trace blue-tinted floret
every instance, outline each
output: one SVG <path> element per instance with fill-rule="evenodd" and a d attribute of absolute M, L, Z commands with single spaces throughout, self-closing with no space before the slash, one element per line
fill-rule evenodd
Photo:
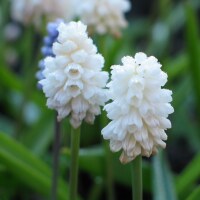
<path fill-rule="evenodd" d="M 53 57 L 55 56 L 52 49 L 54 41 L 55 43 L 59 34 L 57 29 L 59 25 L 62 21 L 63 20 L 56 20 L 55 22 L 51 22 L 47 24 L 47 36 L 44 37 L 43 42 L 43 47 L 41 48 L 41 52 L 43 56 L 43 58 L 39 63 L 39 69 L 41 69 L 37 72 L 36 77 L 38 81 L 44 79 L 43 73 L 44 67 L 45 69 L 44 60 L 45 58 L 51 56 L 49 57 Z M 36 86 L 40 89 L 42 89 L 42 87 L 38 82 L 38 86 Z"/>

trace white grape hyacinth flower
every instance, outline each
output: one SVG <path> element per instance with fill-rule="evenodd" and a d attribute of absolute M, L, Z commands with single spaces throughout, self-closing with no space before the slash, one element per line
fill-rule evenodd
<path fill-rule="evenodd" d="M 120 30 L 121 28 L 125 28 L 127 26 L 127 22 L 124 15 L 125 13 L 126 12 L 130 10 L 131 6 L 130 2 L 127 0 L 82 0 L 78 9 L 78 12 L 81 20 L 85 23 L 93 30 L 100 34 L 112 33 L 113 34 L 117 36 L 121 35 L 120 34 Z"/>
<path fill-rule="evenodd" d="M 53 21 L 57 19 L 57 18 L 61 18 L 67 21 L 69 21 L 73 19 L 77 15 L 76 11 L 77 11 L 76 7 L 77 3 L 80 0 L 11 0 L 11 14 L 13 19 L 25 25 L 33 24 L 37 27 L 39 27 L 40 26 L 42 22 L 42 18 L 45 17 L 49 22 L 49 20 Z"/>
<path fill-rule="evenodd" d="M 43 14 L 43 10 L 41 6 L 41 4 L 42 0 L 11 0 L 11 14 L 13 19 L 25 25 L 33 23 L 34 24 L 38 26 L 41 20 L 42 14 Z"/>
<path fill-rule="evenodd" d="M 45 68 L 43 72 L 45 78 L 39 82 L 43 86 L 43 90 L 47 98 L 47 106 L 51 109 L 57 110 L 58 114 L 58 119 L 59 121 L 68 116 L 70 116 L 70 123 L 74 128 L 78 128 L 84 120 L 89 123 L 93 123 L 96 115 L 100 115 L 100 106 L 103 106 L 107 100 L 107 91 L 105 87 L 108 80 L 108 73 L 102 71 L 104 64 L 104 59 L 101 55 L 97 53 L 97 49 L 92 40 L 88 35 L 86 31 L 87 27 L 81 22 L 71 22 L 67 24 L 61 22 L 58 28 L 59 34 L 57 40 L 53 45 L 53 52 L 56 57 L 47 57 L 45 60 Z"/>
<path fill-rule="evenodd" d="M 102 131 L 103 138 L 110 141 L 110 147 L 113 152 L 123 151 L 119 160 L 124 164 L 129 162 L 139 155 L 149 157 L 153 154 L 157 153 L 159 147 L 165 148 L 167 144 L 163 141 L 167 140 L 167 136 L 165 130 L 171 128 L 171 123 L 169 119 L 167 119 L 168 115 L 174 112 L 173 107 L 169 104 L 172 100 L 172 91 L 161 88 L 167 83 L 167 74 L 161 70 L 161 65 L 155 57 L 148 57 L 143 53 L 137 53 L 134 58 L 129 56 L 123 57 L 122 60 L 123 66 L 117 65 L 111 67 L 112 71 L 111 81 L 108 83 L 109 93 L 112 102 L 107 104 L 104 108 L 107 112 L 107 116 L 111 121 Z"/>
<path fill-rule="evenodd" d="M 58 18 L 61 18 L 68 22 L 76 17 L 77 13 L 77 5 L 80 0 L 40 0 L 42 1 L 42 5 L 46 14 L 49 19 L 54 20 Z"/>

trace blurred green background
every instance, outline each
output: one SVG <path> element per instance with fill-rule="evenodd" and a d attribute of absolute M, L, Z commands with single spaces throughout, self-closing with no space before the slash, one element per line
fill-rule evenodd
<path fill-rule="evenodd" d="M 132 9 L 127 16 L 130 25 L 124 30 L 121 39 L 116 39 L 109 35 L 93 37 L 100 51 L 106 58 L 106 64 L 105 69 L 109 70 L 110 65 L 119 63 L 122 56 L 127 55 L 133 55 L 140 50 L 150 55 L 155 55 L 163 65 L 163 70 L 169 74 L 167 87 L 173 91 L 173 105 L 175 112 L 170 118 L 172 122 L 172 129 L 168 131 L 167 149 L 150 159 L 143 159 L 144 200 L 200 200 L 200 194 L 200 82 L 200 0 L 183 1 L 179 0 L 133 0 Z M 38 62 L 42 57 L 40 51 L 42 40 L 46 33 L 45 26 L 39 31 L 30 25 L 25 27 L 11 20 L 10 13 L 10 2 L 6 0 L 0 0 L 0 7 L 0 200 L 43 200 L 50 199 L 52 156 L 52 149 L 55 113 L 45 106 L 46 100 L 42 92 L 37 89 L 35 74 L 38 69 Z M 82 199 L 91 200 L 107 199 L 108 177 L 113 178 L 114 195 L 116 200 L 126 200 L 131 199 L 130 165 L 122 166 L 118 160 L 119 154 L 108 154 L 100 133 L 102 128 L 98 116 L 93 127 L 85 124 L 82 128 L 81 139 L 79 185 L 79 195 Z M 66 200 L 68 189 L 69 163 L 70 155 L 69 148 L 69 122 L 65 119 L 62 123 L 62 145 L 60 159 L 60 171 L 58 195 L 60 200 Z M 18 38 L 14 37 L 9 26 L 16 26 L 18 33 Z"/>

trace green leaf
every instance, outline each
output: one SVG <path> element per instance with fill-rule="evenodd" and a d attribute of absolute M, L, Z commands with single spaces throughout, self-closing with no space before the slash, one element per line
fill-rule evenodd
<path fill-rule="evenodd" d="M 184 80 L 180 82 L 180 83 L 175 86 L 174 85 L 173 100 L 172 104 L 176 111 L 176 108 L 181 106 L 184 102 L 183 103 L 183 99 L 186 99 L 189 95 L 191 91 L 192 90 L 190 90 L 192 86 L 191 85 L 191 81 L 190 77 L 187 77 L 183 79 Z"/>
<path fill-rule="evenodd" d="M 22 134 L 20 139 L 23 144 L 34 153 L 38 155 L 43 155 L 46 151 L 52 141 L 54 133 L 53 135 L 54 126 L 53 128 L 54 122 L 53 117 L 51 112 L 47 112 L 43 114 L 39 120 L 32 128 L 28 127 L 28 130 L 24 130 L 27 132 L 23 134 Z"/>
<path fill-rule="evenodd" d="M 0 130 L 3 131 L 7 132 L 9 135 L 13 135 L 14 131 L 14 127 L 13 122 L 4 116 L 2 115 L 0 115 Z"/>
<path fill-rule="evenodd" d="M 9 68 L 5 66 L 1 66 L 0 69 L 0 73 L 2 76 L 2 78 L 0 80 L 1 85 L 3 85 L 13 89 L 19 91 L 23 90 L 23 86 L 22 83 L 19 78 L 12 73 L 9 69 Z"/>
<path fill-rule="evenodd" d="M 171 59 L 165 62 L 164 62 L 163 66 L 164 72 L 165 70 L 168 75 L 169 79 L 169 81 L 173 81 L 174 79 L 179 78 L 179 77 L 187 72 L 187 68 L 189 64 L 189 60 L 187 55 L 183 54 L 179 54 L 181 55 L 177 56 L 175 60 L 171 60 Z"/>
<path fill-rule="evenodd" d="M 191 193 L 193 194 L 190 194 L 188 198 L 185 200 L 199 200 L 200 194 L 200 186 L 199 186 Z"/>
<path fill-rule="evenodd" d="M 28 186 L 39 193 L 48 197 L 50 195 L 51 183 L 52 176 L 50 168 L 44 162 L 34 155 L 28 150 L 23 146 L 6 135 L 4 133 L 0 132 L 0 164 L 4 164 L 11 173 Z M 66 200 L 66 198 L 68 191 L 68 187 L 64 181 L 63 180 L 59 180 L 59 187 L 58 194 L 59 200 Z"/>
<path fill-rule="evenodd" d="M 187 189 L 200 178 L 200 154 L 199 154 L 195 156 L 195 157 L 188 165 L 181 174 L 177 177 L 176 184 L 176 189 L 179 195 L 180 196 L 184 196 L 181 194 L 184 194 Z"/>
<path fill-rule="evenodd" d="M 189 57 L 189 65 L 193 83 L 194 91 L 196 95 L 198 111 L 200 112 L 200 55 L 199 57 L 200 51 L 199 33 L 198 26 L 198 22 L 196 14 L 194 8 L 190 5 L 192 4 L 187 3 L 185 6 L 186 20 L 186 37 L 187 49 Z"/>
<path fill-rule="evenodd" d="M 104 153 L 102 148 L 100 147 L 91 147 L 93 148 L 85 149 L 80 149 L 79 154 L 79 165 L 81 169 L 92 174 L 94 176 L 102 176 L 104 168 Z M 66 158 L 68 159 L 69 162 L 70 156 L 70 150 L 66 148 L 63 148 L 62 151 L 62 155 L 67 157 Z M 89 164 L 87 163 L 91 163 L 92 164 L 92 168 Z"/>
<path fill-rule="evenodd" d="M 25 83 L 6 66 L 1 66 L 0 69 L 0 73 L 2 77 L 0 80 L 0 85 L 5 87 L 12 91 L 13 90 L 18 91 L 20 92 L 25 91 L 26 85 L 23 84 Z M 34 90 L 32 91 L 31 92 L 29 98 L 30 99 L 39 105 L 44 105 L 45 100 L 44 96 L 41 91 Z"/>
<path fill-rule="evenodd" d="M 104 177 L 105 169 L 106 165 L 105 164 L 105 160 L 104 151 L 102 147 L 96 146 L 96 147 L 81 149 L 79 153 L 79 163 L 80 169 L 91 174 L 91 175 L 96 176 Z M 115 154 L 112 154 L 113 164 L 113 169 L 114 177 L 115 181 L 123 185 L 125 185 L 131 187 L 130 165 L 122 165 L 119 160 L 119 153 Z M 143 160 L 143 167 L 144 187 L 145 191 L 149 191 L 151 190 L 150 185 L 151 181 L 151 174 L 150 167 L 149 163 Z M 70 154 L 70 150 L 66 148 L 65 147 L 62 151 L 62 156 L 67 157 L 69 162 Z"/>
<path fill-rule="evenodd" d="M 171 173 L 168 166 L 166 161 L 162 153 L 160 153 L 154 157 L 153 162 L 153 184 L 154 200 L 175 200 L 177 199 L 175 194 L 173 182 Z"/>

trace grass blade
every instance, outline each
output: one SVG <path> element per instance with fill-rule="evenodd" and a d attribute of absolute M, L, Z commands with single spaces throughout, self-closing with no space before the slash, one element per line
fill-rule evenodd
<path fill-rule="evenodd" d="M 173 183 L 172 176 L 166 161 L 161 152 L 158 155 L 154 157 L 153 162 L 153 175 L 154 179 L 153 180 L 153 184 L 154 200 L 175 200 L 177 199 L 175 193 Z"/>
<path fill-rule="evenodd" d="M 50 194 L 51 184 L 52 175 L 51 170 L 48 166 L 48 165 L 34 155 L 27 149 L 23 146 L 14 140 L 3 133 L 0 132 L 0 163 L 5 165 L 10 172 L 28 186 L 36 191 L 41 194 L 45 196 L 49 197 Z M 67 195 L 68 189 L 64 181 L 60 180 L 59 183 L 59 190 L 58 192 L 59 200 L 65 200 Z"/>

